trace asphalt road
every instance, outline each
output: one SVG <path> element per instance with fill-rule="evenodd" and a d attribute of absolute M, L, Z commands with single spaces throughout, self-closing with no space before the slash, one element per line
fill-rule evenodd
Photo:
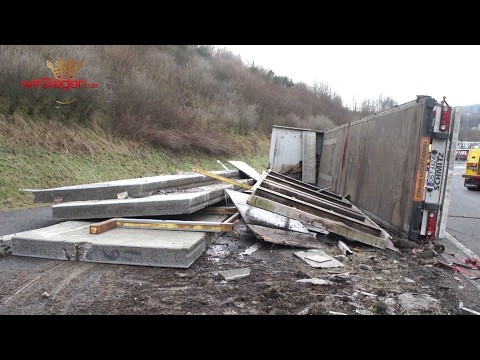
<path fill-rule="evenodd" d="M 5 212 L 0 212 L 0 241 L 4 235 L 12 235 L 21 232 L 36 229 L 47 227 L 64 221 L 65 220 L 52 219 L 52 208 L 49 206 L 37 208 Z"/>
<path fill-rule="evenodd" d="M 450 235 L 479 258 L 480 258 L 480 191 L 468 190 L 464 185 L 464 179 L 460 176 L 464 173 L 465 167 L 465 162 L 455 162 L 452 183 L 452 187 L 448 212 L 446 231 Z"/>

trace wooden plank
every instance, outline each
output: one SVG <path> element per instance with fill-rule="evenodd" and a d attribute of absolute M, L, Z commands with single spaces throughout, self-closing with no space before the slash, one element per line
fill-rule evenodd
<path fill-rule="evenodd" d="M 222 223 L 218 222 L 180 221 L 182 220 L 150 220 L 146 219 L 142 220 L 130 219 L 117 219 L 117 227 L 132 228 L 159 229 L 170 230 L 193 231 L 220 232 L 229 232 L 233 230 L 233 224 Z"/>
<path fill-rule="evenodd" d="M 215 207 L 207 207 L 200 209 L 195 212 L 200 213 L 204 213 L 223 214 L 233 214 L 237 213 L 237 210 L 235 206 L 217 206 Z"/>
<path fill-rule="evenodd" d="M 90 225 L 90 234 L 99 234 L 118 227 L 129 228 L 154 229 L 154 230 L 158 229 L 184 231 L 224 232 L 231 232 L 236 221 L 238 221 L 240 214 L 237 212 L 223 222 L 209 222 L 193 221 L 171 220 L 136 219 L 118 218 L 106 220 L 95 224 Z"/>
<path fill-rule="evenodd" d="M 226 220 L 222 223 L 229 224 L 235 224 L 240 218 L 240 214 L 237 210 L 237 212 L 231 216 Z"/>
<path fill-rule="evenodd" d="M 117 224 L 116 219 L 111 219 L 90 225 L 90 234 L 99 234 L 115 228 L 117 227 Z"/>
<path fill-rule="evenodd" d="M 251 190 L 252 186 L 224 177 L 219 175 L 213 174 L 207 171 L 202 170 L 197 168 L 192 168 L 192 172 L 193 171 L 203 174 L 203 175 L 211 177 L 221 181 L 229 183 L 239 187 L 244 188 L 248 190 Z"/>

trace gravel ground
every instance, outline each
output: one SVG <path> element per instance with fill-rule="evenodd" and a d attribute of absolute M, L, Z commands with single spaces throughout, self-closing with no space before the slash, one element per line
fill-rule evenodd
<path fill-rule="evenodd" d="M 51 208 L 40 208 L 0 213 L 0 314 L 71 314 L 75 315 L 95 314 L 258 315 L 312 315 L 335 314 L 360 315 L 454 315 L 468 313 L 468 309 L 480 312 L 478 281 L 448 266 L 439 266 L 438 261 L 460 263 L 459 259 L 447 254 L 454 252 L 460 259 L 465 258 L 447 239 L 436 241 L 438 251 L 443 249 L 437 245 L 444 245 L 444 252 L 428 255 L 427 248 L 415 255 L 411 241 L 394 238 L 401 251 L 383 250 L 360 243 L 321 235 L 317 236 L 322 249 L 297 248 L 270 243 L 256 238 L 241 219 L 235 226 L 235 232 L 213 235 L 204 253 L 187 269 L 105 264 L 15 256 L 11 254 L 10 237 L 6 235 L 48 226 L 60 222 L 51 220 Z M 305 257 L 314 258 L 322 253 L 339 262 L 340 266 L 323 268 Z M 351 252 L 343 253 L 338 246 L 338 240 L 343 241 Z M 480 271 L 465 269 L 478 277 Z"/>

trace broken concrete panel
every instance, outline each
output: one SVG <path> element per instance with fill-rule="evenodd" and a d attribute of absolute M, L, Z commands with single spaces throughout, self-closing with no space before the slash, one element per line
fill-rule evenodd
<path fill-rule="evenodd" d="M 241 161 L 227 161 L 247 176 L 250 177 L 256 181 L 257 181 L 261 178 L 261 174 L 247 164 Z"/>
<path fill-rule="evenodd" d="M 79 229 L 84 228 L 89 231 L 90 222 L 82 221 L 72 221 L 67 223 L 62 223 L 39 229 L 27 231 L 15 234 L 11 239 L 12 255 L 25 256 L 63 260 L 76 260 L 76 245 L 75 241 L 71 242 L 66 242 L 70 235 L 72 229 Z"/>
<path fill-rule="evenodd" d="M 246 224 L 262 226 L 273 228 L 299 232 L 307 234 L 310 232 L 302 225 L 300 221 L 262 209 L 249 205 L 246 202 L 251 195 L 228 189 L 225 191 L 240 213 Z"/>

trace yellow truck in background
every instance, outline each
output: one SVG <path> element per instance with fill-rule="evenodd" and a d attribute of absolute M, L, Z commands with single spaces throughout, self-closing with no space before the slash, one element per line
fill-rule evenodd
<path fill-rule="evenodd" d="M 469 190 L 480 190 L 480 169 L 479 165 L 480 157 L 480 148 L 472 148 L 469 152 L 466 164 L 465 173 L 461 176 L 465 179 L 464 182 L 464 186 Z"/>

